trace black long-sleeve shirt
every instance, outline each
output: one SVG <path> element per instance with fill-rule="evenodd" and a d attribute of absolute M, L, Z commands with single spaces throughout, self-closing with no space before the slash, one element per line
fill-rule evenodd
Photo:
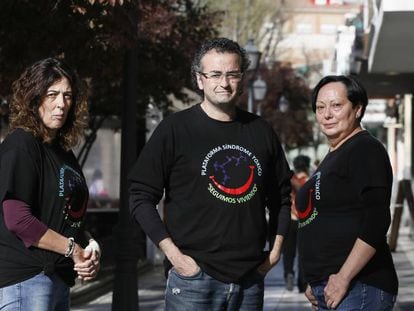
<path fill-rule="evenodd" d="M 235 120 L 230 122 L 222 122 L 209 118 L 198 104 L 197 105 L 184 111 L 179 112 L 165 119 L 158 127 L 142 151 L 129 176 L 131 182 L 130 193 L 130 208 L 132 215 L 156 245 L 163 239 L 170 237 L 183 253 L 193 257 L 204 271 L 217 279 L 226 282 L 236 282 L 263 261 L 266 255 L 264 251 L 267 235 L 274 236 L 278 234 L 285 235 L 288 229 L 290 217 L 290 181 L 291 173 L 276 135 L 270 126 L 259 117 L 238 109 Z M 165 213 L 163 222 L 159 217 L 156 206 L 165 191 Z M 270 226 L 266 221 L 266 206 L 269 210 Z"/>

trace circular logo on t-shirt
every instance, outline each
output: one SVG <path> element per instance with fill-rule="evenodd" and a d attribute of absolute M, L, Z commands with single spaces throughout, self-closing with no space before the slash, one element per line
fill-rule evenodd
<path fill-rule="evenodd" d="M 208 186 L 208 190 L 213 197 L 224 202 L 234 204 L 247 202 L 255 195 L 258 189 L 255 180 L 255 176 L 262 176 L 262 170 L 260 162 L 252 152 L 245 148 L 239 145 L 229 144 L 224 144 L 211 149 L 204 158 L 201 169 L 201 175 L 209 179 Z"/>
<path fill-rule="evenodd" d="M 298 215 L 299 222 L 298 229 L 302 228 L 308 225 L 314 221 L 318 215 L 318 212 L 316 206 L 317 202 L 321 199 L 320 185 L 321 181 L 321 172 L 316 172 L 309 180 L 299 191 L 296 195 L 296 207 Z"/>
<path fill-rule="evenodd" d="M 65 220 L 70 223 L 71 227 L 78 227 L 82 224 L 83 217 L 86 211 L 87 203 L 87 192 L 84 180 L 80 174 L 76 171 L 67 165 L 63 165 L 59 171 L 59 191 L 58 195 L 64 199 L 64 208 L 63 212 L 65 216 Z"/>

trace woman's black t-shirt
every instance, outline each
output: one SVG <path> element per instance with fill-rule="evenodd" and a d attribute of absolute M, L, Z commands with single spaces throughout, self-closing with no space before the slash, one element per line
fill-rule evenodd
<path fill-rule="evenodd" d="M 345 261 L 358 238 L 375 248 L 376 252 L 374 256 L 354 279 L 395 294 L 398 290 L 398 282 L 391 254 L 386 241 L 386 235 L 390 222 L 390 203 L 392 184 L 392 170 L 387 153 L 383 145 L 366 131 L 362 131 L 349 139 L 338 149 L 328 154 L 315 172 L 297 194 L 296 200 L 299 216 L 299 246 L 301 250 L 301 258 L 306 280 L 310 283 L 328 279 L 329 275 L 337 273 Z"/>
<path fill-rule="evenodd" d="M 88 191 L 84 177 L 75 157 L 71 151 L 65 151 L 57 145 L 49 145 L 43 144 L 37 140 L 30 134 L 21 129 L 16 129 L 6 137 L 0 148 L 0 191 L 1 203 L 6 197 L 21 200 L 29 205 L 33 214 L 49 228 L 67 237 L 77 237 L 83 224 L 88 198 Z M 57 273 L 69 286 L 73 285 L 76 274 L 73 268 L 73 260 L 57 253 L 34 247 L 26 248 L 23 242 L 14 234 L 9 231 L 4 224 L 3 214 L 1 211 L 0 216 L 0 287 L 12 285 L 30 278 L 43 271 L 47 274 Z"/>

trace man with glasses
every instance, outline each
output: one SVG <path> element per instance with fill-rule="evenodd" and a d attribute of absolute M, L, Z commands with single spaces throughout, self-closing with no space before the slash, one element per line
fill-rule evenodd
<path fill-rule="evenodd" d="M 292 174 L 289 168 L 279 141 L 271 126 L 262 119 L 237 107 L 236 102 L 242 92 L 243 76 L 249 63 L 245 52 L 236 42 L 223 38 L 206 41 L 196 53 L 192 66 L 193 81 L 202 98 L 201 103 L 164 119 L 158 127 L 142 151 L 130 175 L 130 208 L 133 217 L 153 241 L 165 253 L 168 276 L 166 292 L 166 310 L 263 310 L 264 276 L 279 261 L 283 237 L 287 233 L 290 220 L 290 178 Z M 165 192 L 165 213 L 162 221 L 155 207 Z M 266 238 L 270 240 L 270 247 L 266 249 Z"/>

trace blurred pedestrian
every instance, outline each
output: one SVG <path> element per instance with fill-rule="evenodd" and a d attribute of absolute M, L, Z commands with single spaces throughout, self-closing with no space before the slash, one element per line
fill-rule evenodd
<path fill-rule="evenodd" d="M 108 197 L 108 193 L 104 185 L 103 177 L 102 172 L 100 169 L 95 169 L 93 173 L 92 180 L 92 182 L 89 188 L 89 193 L 92 198 L 104 198 Z"/>
<path fill-rule="evenodd" d="M 296 208 L 295 201 L 296 193 L 309 178 L 310 158 L 305 155 L 299 155 L 293 159 L 294 174 L 291 179 L 292 191 L 291 220 L 290 228 L 283 247 L 283 257 L 284 277 L 287 290 L 292 291 L 294 287 L 294 279 L 295 275 L 294 266 L 297 250 L 298 215 Z M 303 277 L 302 267 L 299 260 L 297 260 L 297 269 L 296 273 L 297 285 L 299 292 L 304 292 L 306 288 L 306 284 Z"/>
<path fill-rule="evenodd" d="M 223 38 L 206 40 L 196 54 L 192 68 L 193 78 L 203 98 L 201 103 L 165 118 L 155 131 L 141 153 L 130 175 L 130 207 L 132 214 L 152 240 L 166 254 L 168 275 L 166 294 L 166 310 L 263 310 L 264 276 L 279 261 L 283 239 L 287 232 L 290 221 L 290 183 L 291 173 L 279 141 L 271 126 L 262 119 L 237 107 L 236 102 L 242 91 L 243 77 L 249 63 L 245 52 L 236 42 Z M 166 204 L 164 222 L 160 218 L 156 206 L 165 191 Z M 267 233 L 274 240 L 269 252 L 264 251 Z M 270 228 L 266 222 L 266 206 L 270 215 Z"/>
<path fill-rule="evenodd" d="M 368 101 L 364 87 L 353 76 L 326 76 L 314 88 L 312 99 L 312 106 L 322 132 L 327 137 L 330 149 L 316 171 L 298 192 L 296 198 L 299 220 L 299 243 L 305 278 L 310 285 L 306 291 L 307 298 L 320 310 L 392 310 L 397 295 L 398 281 L 391 254 L 386 241 L 386 234 L 390 224 L 390 201 L 393 175 L 389 159 L 383 144 L 362 128 L 361 123 Z"/>
<path fill-rule="evenodd" d="M 87 238 L 83 234 L 83 226 L 88 198 L 88 192 L 85 180 L 80 167 L 71 149 L 78 141 L 86 124 L 87 108 L 86 98 L 82 94 L 75 73 L 60 60 L 49 58 L 37 62 L 27 68 L 13 84 L 13 97 L 11 103 L 10 132 L 0 146 L 0 194 L 1 198 L 0 231 L 0 310 L 57 310 L 62 311 L 70 309 L 69 290 L 77 276 L 84 280 L 90 280 L 96 277 L 99 267 L 99 246 L 91 239 L 86 249 L 81 247 L 80 243 L 88 244 Z"/>

